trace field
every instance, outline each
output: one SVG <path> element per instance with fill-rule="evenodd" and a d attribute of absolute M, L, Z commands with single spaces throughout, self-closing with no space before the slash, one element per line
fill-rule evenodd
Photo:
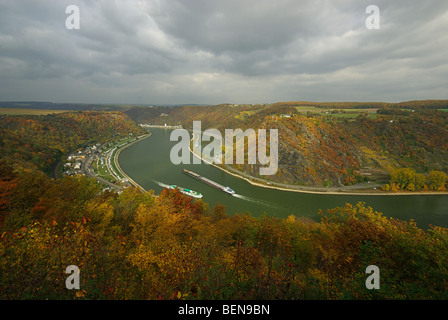
<path fill-rule="evenodd" d="M 362 114 L 366 114 L 370 118 L 375 118 L 377 115 L 377 108 L 352 109 L 322 108 L 311 106 L 295 106 L 297 112 L 304 113 L 318 113 L 323 115 L 332 116 L 339 118 L 355 118 Z"/>
<path fill-rule="evenodd" d="M 12 108 L 0 108 L 0 114 L 9 115 L 42 115 L 55 114 L 64 112 L 68 112 L 70 110 L 58 110 L 38 109 L 32 109 Z"/>

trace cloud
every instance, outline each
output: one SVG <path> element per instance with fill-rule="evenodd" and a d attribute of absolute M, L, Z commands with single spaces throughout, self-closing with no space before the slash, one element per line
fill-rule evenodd
<path fill-rule="evenodd" d="M 330 101 L 334 100 L 383 101 L 397 101 L 428 98 L 447 99 L 448 65 L 448 3 L 440 1 L 397 0 L 393 1 L 377 0 L 381 15 L 381 30 L 367 30 L 365 26 L 366 8 L 371 1 L 347 0 L 278 0 L 239 0 L 153 0 L 149 1 L 125 0 L 81 0 L 9 1 L 0 1 L 0 100 L 43 100 L 81 102 L 112 102 L 157 104 L 184 103 L 218 103 L 222 102 L 249 103 L 299 100 Z M 80 8 L 81 30 L 69 30 L 65 28 L 65 7 L 73 4 Z"/>

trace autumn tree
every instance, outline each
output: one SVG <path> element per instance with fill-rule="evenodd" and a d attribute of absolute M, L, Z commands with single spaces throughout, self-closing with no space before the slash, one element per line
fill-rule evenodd
<path fill-rule="evenodd" d="M 414 182 L 415 188 L 416 191 L 423 190 L 427 189 L 426 181 L 427 179 L 425 175 L 421 173 L 416 173 Z"/>
<path fill-rule="evenodd" d="M 429 182 L 430 180 L 429 188 L 430 190 L 441 191 L 445 191 L 446 189 L 447 175 L 445 172 L 441 171 L 432 170 L 429 174 Z"/>
<path fill-rule="evenodd" d="M 391 172 L 390 182 L 391 186 L 392 184 L 396 185 L 400 189 L 406 189 L 410 187 L 415 190 L 415 182 L 416 174 L 415 169 L 409 168 L 398 168 L 400 169 L 396 169 Z"/>
<path fill-rule="evenodd" d="M 409 222 L 388 218 L 361 203 L 354 205 L 350 204 L 329 210 L 323 215 L 322 224 L 322 230 L 328 238 L 320 237 L 324 262 L 324 270 L 330 276 L 331 286 L 331 294 L 334 298 L 351 299 L 400 299 L 411 296 L 418 299 L 431 295 L 441 298 L 447 296 L 448 283 L 446 280 L 448 269 L 441 261 L 448 261 L 448 253 L 441 248 L 448 244 L 447 239 L 447 229 L 435 227 L 427 232 L 417 227 L 414 221 Z M 381 268 L 381 279 L 388 279 L 381 283 L 381 290 L 365 290 L 365 268 L 370 265 L 375 265 Z"/>

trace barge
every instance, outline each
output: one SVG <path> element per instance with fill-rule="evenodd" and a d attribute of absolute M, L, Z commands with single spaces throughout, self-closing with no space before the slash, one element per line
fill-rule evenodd
<path fill-rule="evenodd" d="M 216 182 L 211 180 L 196 173 L 186 169 L 183 169 L 183 172 L 188 175 L 201 181 L 210 185 L 211 186 L 216 188 L 222 191 L 232 195 L 236 192 L 229 187 L 222 186 L 222 185 Z"/>

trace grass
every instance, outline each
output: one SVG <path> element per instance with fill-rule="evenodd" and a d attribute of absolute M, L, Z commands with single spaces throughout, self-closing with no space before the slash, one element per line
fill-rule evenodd
<path fill-rule="evenodd" d="M 363 109 L 347 108 L 345 109 L 341 109 L 341 110 L 346 113 L 335 113 L 332 115 L 355 115 L 352 117 L 356 117 L 360 114 L 368 113 L 369 115 L 372 114 L 376 114 L 377 108 L 367 108 Z M 333 110 L 340 110 L 337 108 L 319 108 L 311 106 L 297 106 L 295 107 L 297 111 L 297 112 L 301 112 L 308 113 L 306 112 L 316 113 L 320 113 L 327 114 L 324 112 L 329 112 Z"/>
<path fill-rule="evenodd" d="M 331 110 L 329 109 L 319 108 L 311 106 L 297 106 L 295 107 L 298 112 L 305 112 L 305 113 L 309 112 L 314 113 L 320 113 L 327 110 Z"/>
<path fill-rule="evenodd" d="M 332 116 L 338 118 L 355 118 L 359 116 L 361 114 L 365 114 L 363 113 L 343 113 L 339 114 L 328 114 L 328 116 Z M 370 118 L 377 118 L 378 114 L 374 113 L 367 113 L 367 117 Z"/>
<path fill-rule="evenodd" d="M 345 113 L 329 113 L 333 110 L 339 110 L 336 108 L 319 108 L 311 106 L 295 106 L 297 112 L 304 113 L 315 113 L 330 117 L 338 118 L 343 119 L 352 119 L 357 117 L 362 114 L 366 114 L 367 112 L 367 117 L 372 119 L 377 118 L 378 114 L 376 113 L 377 109 L 376 108 L 356 109 L 353 108 L 349 109 L 341 109 Z"/>
<path fill-rule="evenodd" d="M 111 168 L 114 172 L 115 175 L 122 179 L 124 178 L 123 176 L 116 166 L 115 163 L 114 159 L 116 154 L 118 150 L 123 144 L 127 144 L 132 141 L 135 140 L 135 137 L 129 138 L 127 137 L 113 143 L 113 145 L 109 149 L 104 151 L 103 154 L 105 154 L 109 153 L 112 148 L 116 148 L 113 152 L 110 157 L 111 163 L 110 162 Z M 109 172 L 106 165 L 99 165 L 97 160 L 96 162 L 92 163 L 93 170 L 98 173 L 97 174 L 103 178 L 112 182 L 116 181 L 115 177 L 113 176 L 111 172 Z"/>
<path fill-rule="evenodd" d="M 41 115 L 56 114 L 70 111 L 68 110 L 57 110 L 41 109 L 11 108 L 0 108 L 0 114 L 9 115 Z"/>
<path fill-rule="evenodd" d="M 99 162 L 93 162 L 92 165 L 92 167 L 97 174 L 101 177 L 111 182 L 115 182 L 116 180 L 108 171 L 106 165 L 101 165 L 97 163 Z"/>

